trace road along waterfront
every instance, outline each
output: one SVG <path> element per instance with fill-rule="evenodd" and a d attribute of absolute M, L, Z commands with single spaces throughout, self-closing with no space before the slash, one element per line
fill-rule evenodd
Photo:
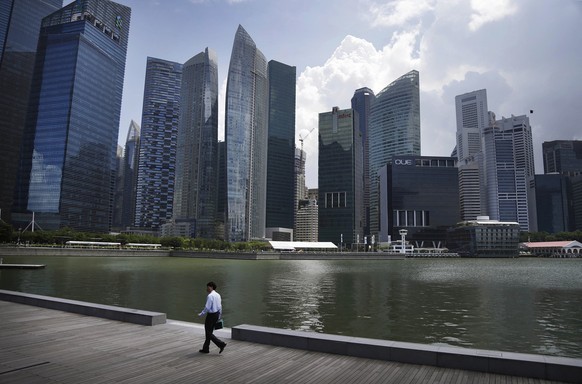
<path fill-rule="evenodd" d="M 582 358 L 582 259 L 416 259 L 394 260 L 229 260 L 153 257 L 78 257 L 4 256 L 4 263 L 47 264 L 43 270 L 0 270 L 0 289 L 4 289 L 167 313 L 169 319 L 202 322 L 196 315 L 204 303 L 206 282 L 214 279 L 222 296 L 227 326 L 245 324 L 438 345 L 449 345 L 484 349 Z"/>

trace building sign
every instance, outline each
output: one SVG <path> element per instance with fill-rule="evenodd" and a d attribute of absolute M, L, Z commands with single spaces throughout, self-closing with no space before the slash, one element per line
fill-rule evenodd
<path fill-rule="evenodd" d="M 405 166 L 411 166 L 414 164 L 413 159 L 395 159 L 394 161 L 394 165 Z"/>

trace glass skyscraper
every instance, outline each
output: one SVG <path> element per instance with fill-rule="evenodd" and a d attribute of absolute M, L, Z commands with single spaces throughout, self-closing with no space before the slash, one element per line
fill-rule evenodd
<path fill-rule="evenodd" d="M 182 74 L 180 120 L 177 141 L 176 164 L 176 175 L 173 214 L 174 219 L 193 221 L 195 225 L 195 237 L 213 238 L 215 234 L 215 226 L 218 197 L 217 193 L 218 183 L 218 71 L 216 55 L 207 48 L 204 52 L 198 54 L 186 62 L 183 66 Z"/>
<path fill-rule="evenodd" d="M 370 188 L 369 165 L 369 144 L 368 135 L 370 112 L 371 105 L 374 103 L 376 98 L 374 92 L 368 88 L 360 88 L 355 91 L 351 101 L 352 110 L 353 109 L 358 112 L 359 118 L 359 128 L 361 133 L 362 141 L 363 171 L 363 175 L 364 179 L 363 183 L 364 193 L 363 197 L 364 203 L 364 214 L 365 218 L 364 227 L 364 233 L 366 236 L 370 235 Z"/>
<path fill-rule="evenodd" d="M 356 243 L 364 243 L 363 223 L 363 166 L 361 133 L 358 127 L 358 114 L 351 109 L 341 110 L 335 106 L 332 111 L 319 114 L 319 167 L 318 174 L 319 194 L 318 198 L 319 240 L 323 242 L 327 241 L 356 249 Z"/>
<path fill-rule="evenodd" d="M 483 137 L 484 180 L 483 190 L 487 193 L 485 204 L 488 216 L 492 219 L 507 222 L 518 222 L 522 231 L 530 231 L 530 225 L 528 194 L 529 185 L 534 176 L 534 161 L 531 129 L 528 116 L 523 115 L 497 120 L 492 119 L 491 125 L 484 130 Z"/>
<path fill-rule="evenodd" d="M 268 114 L 268 94 L 267 61 L 252 39 L 242 26 L 239 26 L 235 36 L 228 73 L 225 112 L 226 171 L 227 213 L 225 228 L 227 241 L 248 241 L 252 238 L 265 238 L 267 156 L 268 136 L 267 128 Z"/>
<path fill-rule="evenodd" d="M 0 155 L 0 173 L 1 177 L 0 188 L 0 218 L 8 222 L 12 208 L 22 136 L 24 129 L 35 57 L 42 18 L 62 8 L 63 0 L 48 0 L 44 1 L 30 0 L 1 0 L 0 5 L 0 112 Z"/>
<path fill-rule="evenodd" d="M 269 92 L 268 145 L 266 223 L 266 228 L 294 228 L 295 156 L 295 117 L 296 95 L 296 68 L 276 61 L 272 60 L 268 64 Z"/>
<path fill-rule="evenodd" d="M 421 150 L 420 135 L 420 107 L 419 84 L 419 71 L 412 70 L 394 81 L 377 94 L 375 100 L 370 109 L 369 125 L 368 129 L 369 155 L 370 203 L 370 235 L 377 235 L 379 230 L 378 193 L 378 171 L 389 162 L 393 155 L 420 155 Z"/>
<path fill-rule="evenodd" d="M 542 142 L 544 167 L 544 174 L 553 173 L 557 172 L 569 176 L 574 176 L 582 174 L 582 141 L 578 140 L 555 140 L 557 141 Z"/>
<path fill-rule="evenodd" d="M 172 218 L 175 177 L 176 155 L 176 142 L 180 113 L 182 70 L 182 64 L 155 58 L 148 57 L 146 70 L 138 164 L 134 225 L 140 228 L 157 230 L 161 225 Z"/>
<path fill-rule="evenodd" d="M 128 132 L 126 140 L 123 159 L 122 190 L 122 203 L 121 226 L 126 227 L 133 225 L 133 221 L 135 213 L 135 207 L 136 189 L 138 162 L 138 152 L 140 140 L 140 126 L 132 119 Z"/>
<path fill-rule="evenodd" d="M 19 224 L 26 225 L 34 211 L 38 225 L 45 230 L 66 227 L 87 231 L 105 232 L 110 229 L 118 131 L 131 10 L 127 7 L 107 0 L 81 0 L 74 2 L 44 18 L 41 27 L 26 123 L 13 218 L 18 214 Z"/>

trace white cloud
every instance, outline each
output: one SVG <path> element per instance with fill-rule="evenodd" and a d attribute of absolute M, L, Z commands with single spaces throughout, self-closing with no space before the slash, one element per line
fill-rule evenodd
<path fill-rule="evenodd" d="M 394 33 L 389 44 L 378 51 L 369 41 L 352 36 L 346 36 L 339 46 L 322 66 L 308 67 L 300 74 L 297 83 L 297 132 L 304 132 L 318 126 L 318 113 L 329 111 L 335 106 L 342 108 L 350 108 L 350 101 L 355 90 L 362 87 L 370 87 L 376 94 L 394 80 L 413 69 L 419 65 L 415 48 L 419 33 L 418 28 L 398 33 Z M 314 188 L 317 184 L 317 175 L 318 163 L 317 159 L 318 147 L 317 128 L 304 141 L 304 149 L 307 153 L 306 170 L 307 185 Z"/>
<path fill-rule="evenodd" d="M 403 25 L 412 20 L 417 19 L 425 13 L 432 10 L 437 0 L 394 0 L 389 2 L 366 2 L 373 27 L 390 27 Z"/>
<path fill-rule="evenodd" d="M 512 0 L 471 0 L 471 6 L 473 11 L 469 25 L 470 30 L 475 31 L 482 27 L 484 25 L 491 22 L 497 21 L 512 15 L 517 12 L 518 7 L 514 4 L 512 4 Z"/>

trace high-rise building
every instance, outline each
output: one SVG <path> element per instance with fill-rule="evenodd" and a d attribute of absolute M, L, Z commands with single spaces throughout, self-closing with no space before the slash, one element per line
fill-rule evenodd
<path fill-rule="evenodd" d="M 42 19 L 23 142 L 13 216 L 18 215 L 18 223 L 25 225 L 36 212 L 36 223 L 46 230 L 64 227 L 87 231 L 104 232 L 110 230 L 117 143 L 125 65 L 131 12 L 130 8 L 108 0 L 84 0 L 74 2 Z"/>
<path fill-rule="evenodd" d="M 176 164 L 176 175 L 173 212 L 174 219 L 186 219 L 195 223 L 195 237 L 214 238 L 218 197 L 217 193 L 218 183 L 218 70 L 216 55 L 207 48 L 204 52 L 199 53 L 184 64 L 182 75 L 180 119 L 177 141 Z"/>
<path fill-rule="evenodd" d="M 528 197 L 529 185 L 535 173 L 531 127 L 527 115 L 498 119 L 483 131 L 483 137 L 484 181 L 483 188 L 486 194 L 485 204 L 488 215 L 491 219 L 506 222 L 518 222 L 522 231 L 530 231 Z"/>
<path fill-rule="evenodd" d="M 375 101 L 376 98 L 374 92 L 368 88 L 360 88 L 355 91 L 351 101 L 352 110 L 353 109 L 358 112 L 359 118 L 359 126 L 362 138 L 363 173 L 364 180 L 363 183 L 364 192 L 363 196 L 364 206 L 364 215 L 365 219 L 364 226 L 364 232 L 365 236 L 370 236 L 370 185 L 369 162 L 369 142 L 368 137 L 370 110 L 371 106 Z"/>
<path fill-rule="evenodd" d="M 296 94 L 296 68 L 276 61 L 272 60 L 268 63 L 269 97 L 268 142 L 267 177 L 266 228 L 294 228 L 295 154 L 295 116 Z"/>
<path fill-rule="evenodd" d="M 559 173 L 568 176 L 574 176 L 582 174 L 582 141 L 578 140 L 556 140 L 558 141 L 543 142 L 542 146 L 543 152 L 544 173 Z"/>
<path fill-rule="evenodd" d="M 121 229 L 122 206 L 123 200 L 123 148 L 118 144 L 116 155 L 116 174 L 114 187 L 113 202 L 112 216 L 111 223 L 111 230 L 116 230 Z"/>
<path fill-rule="evenodd" d="M 417 248 L 443 248 L 446 242 L 447 230 L 459 222 L 459 191 L 456 159 L 451 157 L 403 156 L 394 156 L 388 164 L 380 170 L 380 235 L 379 242 L 383 243 L 400 238 L 399 231 L 403 229 L 407 230 L 407 239 Z"/>
<path fill-rule="evenodd" d="M 469 161 L 473 156 L 481 151 L 481 136 L 485 128 L 489 126 L 489 120 L 486 89 L 479 90 L 459 95 L 455 97 L 456 114 L 457 129 L 456 133 L 457 155 L 460 164 Z"/>
<path fill-rule="evenodd" d="M 370 112 L 368 129 L 369 157 L 370 209 L 370 235 L 378 235 L 379 225 L 378 200 L 379 196 L 378 181 L 378 171 L 389 162 L 393 155 L 420 155 L 421 151 L 420 134 L 420 108 L 419 71 L 412 70 L 394 81 L 377 94 L 375 99 L 370 108 Z"/>
<path fill-rule="evenodd" d="M 460 95 L 455 97 L 457 130 L 456 131 L 456 155 L 458 159 L 459 185 L 460 210 L 461 220 L 475 220 L 477 216 L 482 215 L 486 209 L 481 205 L 484 198 L 482 194 L 480 170 L 482 166 L 480 162 L 482 158 L 481 138 L 485 128 L 490 125 L 487 102 L 487 94 L 485 88 Z"/>
<path fill-rule="evenodd" d="M 0 155 L 0 174 L 2 178 L 0 185 L 0 220 L 10 221 L 10 213 L 12 208 L 22 137 L 24 130 L 27 109 L 41 22 L 44 17 L 62 7 L 63 1 L 59 0 L 36 1 L 30 0 L 3 0 L 0 4 L 0 112 Z"/>
<path fill-rule="evenodd" d="M 132 120 L 129 127 L 124 150 L 122 178 L 122 192 L 121 223 L 121 227 L 128 227 L 133 225 L 135 212 L 136 187 L 137 181 L 138 157 L 140 138 L 140 127 L 136 122 Z"/>
<path fill-rule="evenodd" d="M 318 212 L 319 241 L 341 243 L 341 247 L 355 248 L 364 241 L 363 224 L 363 165 L 361 133 L 358 126 L 359 118 L 354 110 L 350 109 L 341 110 L 335 106 L 332 111 L 319 114 L 319 156 L 318 185 L 319 189 Z"/>
<path fill-rule="evenodd" d="M 228 73 L 226 94 L 225 117 L 227 216 L 225 225 L 226 239 L 230 241 L 247 241 L 254 238 L 265 238 L 267 157 L 268 135 L 267 129 L 268 115 L 268 94 L 267 61 L 250 36 L 243 27 L 239 26 L 235 36 Z"/>
<path fill-rule="evenodd" d="M 182 64 L 161 59 L 148 57 L 146 70 L 138 162 L 134 223 L 136 227 L 156 230 L 164 223 L 172 218 L 174 192 L 176 157 L 176 140 L 180 115 Z"/>
<path fill-rule="evenodd" d="M 313 242 L 318 242 L 318 207 L 317 203 L 318 199 L 318 188 L 314 189 L 309 189 L 305 198 L 300 200 L 296 216 L 296 224 L 294 234 L 294 241 Z"/>

